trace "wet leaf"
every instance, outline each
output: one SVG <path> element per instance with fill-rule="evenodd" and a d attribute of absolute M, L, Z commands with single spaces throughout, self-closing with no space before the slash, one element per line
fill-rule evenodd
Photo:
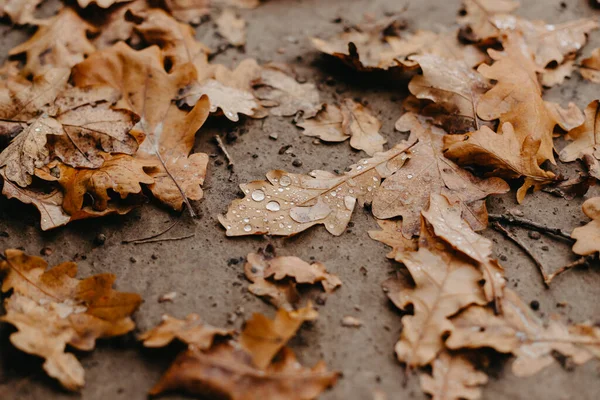
<path fill-rule="evenodd" d="M 201 396 L 216 396 L 233 400 L 254 400 L 259 397 L 265 400 L 299 400 L 312 399 L 336 383 L 339 374 L 327 371 L 325 364 L 321 361 L 311 369 L 300 366 L 295 356 L 291 350 L 284 348 L 279 357 L 265 370 L 259 369 L 253 364 L 250 355 L 235 345 L 225 343 L 217 345 L 205 352 L 192 348 L 180 355 L 150 393 L 152 395 L 174 390 L 182 390 Z"/>
<path fill-rule="evenodd" d="M 383 145 L 388 141 L 378 132 L 381 128 L 381 123 L 378 118 L 373 115 L 368 109 L 361 104 L 350 99 L 346 99 L 341 102 L 342 126 L 342 130 L 346 135 L 350 136 L 350 145 L 354 148 L 360 150 L 364 150 L 368 155 L 372 156 L 376 153 L 383 151 Z"/>
<path fill-rule="evenodd" d="M 350 167 L 348 172 L 342 175 L 338 175 L 324 171 L 313 171 L 309 175 L 293 174 L 278 170 L 270 171 L 267 175 L 267 181 L 255 181 L 239 186 L 246 197 L 232 202 L 226 215 L 220 215 L 218 219 L 227 230 L 227 236 L 262 234 L 290 236 L 303 231 L 314 225 L 321 224 L 332 234 L 338 236 L 344 232 L 357 203 L 361 204 L 370 203 L 379 187 L 382 178 L 388 177 L 402 167 L 407 157 L 406 152 L 412 145 L 407 143 L 402 143 L 385 152 L 376 154 L 373 158 L 362 160 Z"/>
<path fill-rule="evenodd" d="M 417 248 L 416 240 L 412 238 L 408 239 L 402 234 L 402 221 L 398 220 L 376 220 L 382 230 L 376 231 L 368 231 L 369 236 L 374 240 L 381 242 L 393 248 L 386 256 L 388 258 L 395 259 L 406 251 L 415 251 Z"/>
<path fill-rule="evenodd" d="M 600 197 L 595 197 L 585 201 L 582 208 L 585 215 L 593 220 L 586 225 L 574 229 L 571 235 L 576 241 L 573 250 L 576 254 L 583 255 L 589 255 L 600 251 Z"/>
<path fill-rule="evenodd" d="M 116 278 L 110 274 L 97 275 L 83 280 L 76 279 L 77 267 L 75 263 L 67 262 L 47 270 L 47 264 L 42 258 L 25 255 L 21 250 L 6 250 L 0 262 L 0 271 L 4 276 L 2 292 L 14 291 L 5 301 L 6 314 L 0 319 L 13 325 L 19 330 L 10 336 L 11 341 L 18 349 L 45 358 L 44 368 L 51 377 L 58 379 L 67 390 L 78 390 L 84 385 L 84 369 L 73 354 L 64 352 L 67 344 L 79 350 L 89 351 L 94 349 L 96 339 L 122 335 L 134 329 L 135 325 L 130 316 L 141 304 L 140 295 L 113 291 L 112 286 Z"/>
<path fill-rule="evenodd" d="M 591 176 L 600 179 L 600 129 L 598 125 L 600 110 L 600 102 L 597 99 L 588 105 L 585 111 L 585 122 L 579 126 L 569 131 L 566 138 L 574 141 L 560 151 L 559 157 L 562 162 L 571 162 L 580 159 L 584 161 L 588 169 Z"/>
<path fill-rule="evenodd" d="M 485 384 L 489 381 L 486 374 L 480 371 L 476 370 L 467 357 L 459 354 L 451 354 L 447 352 L 443 352 L 432 362 L 432 374 L 420 374 L 420 385 L 424 392 L 430 394 L 433 400 L 459 400 L 463 399 L 474 400 L 481 398 L 481 389 L 478 387 Z"/>
<path fill-rule="evenodd" d="M 454 328 L 445 344 L 452 349 L 489 347 L 503 353 L 512 353 L 517 357 L 512 366 L 513 373 L 518 376 L 529 376 L 556 362 L 552 352 L 556 351 L 569 358 L 577 365 L 582 364 L 595 357 L 600 356 L 600 329 L 591 325 L 579 325 L 567 326 L 554 317 L 546 328 L 513 291 L 505 289 L 502 305 L 503 315 L 496 316 L 490 308 L 472 306 L 451 320 Z"/>
<path fill-rule="evenodd" d="M 176 339 L 199 350 L 206 350 L 211 348 L 216 338 L 225 338 L 233 335 L 234 331 L 215 327 L 204 323 L 198 314 L 189 314 L 185 319 L 181 320 L 168 315 L 164 315 L 160 324 L 152 329 L 140 335 L 139 338 L 143 343 L 145 347 L 153 348 L 164 347 L 168 345 Z"/>
<path fill-rule="evenodd" d="M 380 219 L 387 219 L 399 216 L 403 218 L 403 234 L 408 238 L 418 233 L 421 210 L 426 208 L 431 194 L 443 194 L 454 204 L 459 203 L 462 210 L 462 216 L 474 230 L 484 229 L 487 225 L 487 213 L 483 199 L 492 194 L 506 193 L 509 189 L 505 182 L 498 178 L 480 180 L 467 171 L 460 168 L 442 154 L 442 143 L 445 132 L 420 119 L 415 114 L 407 113 L 396 124 L 396 129 L 403 131 L 411 131 L 410 142 L 419 141 L 411 150 L 410 157 L 403 168 L 388 177 L 375 193 L 373 200 L 373 214 Z"/>

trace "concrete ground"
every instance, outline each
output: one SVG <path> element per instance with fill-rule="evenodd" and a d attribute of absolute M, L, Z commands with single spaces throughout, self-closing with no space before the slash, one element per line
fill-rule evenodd
<path fill-rule="evenodd" d="M 243 310 L 245 319 L 256 311 L 272 316 L 275 310 L 247 292 L 241 263 L 233 262 L 271 242 L 281 255 L 293 255 L 322 262 L 345 283 L 319 307 L 320 317 L 316 324 L 303 328 L 290 344 L 304 364 L 311 365 L 323 358 L 330 368 L 344 372 L 341 381 L 322 399 L 370 400 L 375 389 L 380 389 L 392 399 L 424 399 L 416 375 L 410 375 L 403 386 L 403 369 L 392 352 L 401 328 L 400 315 L 387 300 L 379 285 L 398 267 L 385 258 L 385 246 L 368 238 L 367 231 L 377 226 L 365 210 L 357 210 L 348 231 L 340 237 L 332 237 L 321 226 L 289 239 L 257 237 L 227 239 L 216 218 L 238 194 L 238 184 L 263 177 L 268 170 L 278 168 L 296 172 L 342 169 L 364 156 L 343 143 L 334 145 L 315 145 L 286 118 L 269 117 L 264 120 L 246 120 L 238 124 L 212 123 L 197 136 L 196 150 L 217 155 L 211 159 L 204 200 L 193 204 L 202 218 L 193 221 L 185 214 L 179 216 L 151 203 L 125 216 L 78 222 L 50 232 L 40 232 L 35 210 L 6 199 L 0 200 L 0 232 L 8 232 L 8 237 L 0 236 L 0 248 L 23 247 L 29 254 L 38 254 L 44 246 L 55 250 L 47 259 L 52 264 L 72 259 L 79 261 L 80 277 L 107 271 L 118 275 L 117 289 L 141 293 L 145 301 L 135 316 L 139 332 L 156 325 L 165 312 L 181 318 L 193 311 L 215 326 L 227 326 L 231 313 Z M 271 0 L 255 10 L 241 12 L 248 22 L 249 34 L 245 54 L 231 48 L 215 59 L 230 66 L 247 57 L 291 63 L 301 76 L 318 83 L 325 102 L 348 96 L 364 98 L 383 122 L 383 132 L 391 145 L 405 137 L 393 130 L 394 121 L 400 116 L 400 102 L 406 94 L 402 87 L 396 89 L 349 72 L 316 53 L 305 38 L 309 35 L 330 36 L 343 28 L 332 21 L 339 16 L 347 23 L 359 23 L 364 13 L 380 16 L 408 5 L 405 15 L 411 29 L 440 30 L 453 24 L 460 0 L 410 0 Z M 66 393 L 42 372 L 40 360 L 15 350 L 7 340 L 12 328 L 0 325 L 0 400 L 72 399 L 99 400 L 142 400 L 175 356 L 174 349 L 151 351 L 142 349 L 133 336 L 99 342 L 95 352 L 78 354 L 86 370 L 86 385 L 80 395 Z M 544 286 L 535 265 L 518 248 L 490 229 L 484 234 L 494 240 L 496 257 L 501 257 L 510 285 L 528 302 L 538 300 L 540 317 L 556 313 L 573 322 L 600 321 L 600 268 L 576 269 L 557 278 L 549 290 Z M 510 359 L 495 359 L 489 369 L 490 382 L 484 389 L 484 399 L 567 399 L 590 400 L 600 398 L 599 364 L 595 361 L 568 371 L 557 364 L 528 379 L 516 378 L 510 371 Z M 568 201 L 542 192 L 529 196 L 520 208 L 526 217 L 570 231 L 586 219 L 580 208 L 583 199 Z M 523 0 L 519 14 L 529 18 L 557 22 L 600 14 L 589 7 L 587 0 Z M 575 73 L 567 83 L 546 93 L 546 98 L 564 104 L 574 101 L 581 109 L 598 96 L 600 86 L 585 82 Z M 516 229 L 550 271 L 574 260 L 567 245 L 543 236 L 538 240 L 529 239 L 526 231 Z M 144 245 L 122 245 L 121 241 L 161 231 L 176 219 L 182 220 L 171 232 L 174 236 L 195 233 L 193 239 Z M 227 146 L 237 166 L 231 175 L 211 137 L 229 133 L 238 138 Z M 0 27 L 0 47 L 4 58 L 8 49 L 26 38 L 26 31 Z M 513 193 L 489 199 L 490 212 L 501 213 L 516 206 Z M 210 22 L 198 27 L 198 37 L 214 48 L 221 43 Z M 341 327 L 340 319 L 349 314 L 365 322 L 359 329 Z M 173 303 L 158 303 L 158 297 L 173 290 L 179 294 Z M 593 34 L 584 55 L 600 45 L 600 31 Z M 94 238 L 101 232 L 108 236 L 105 246 L 94 246 Z M 277 153 L 283 145 L 290 145 L 294 155 Z M 577 165 L 558 168 L 573 175 Z M 269 133 L 279 133 L 278 141 L 269 140 Z M 294 159 L 302 160 L 302 167 L 291 166 Z M 232 326 L 239 327 L 243 318 L 238 318 Z M 323 83 L 332 75 L 334 85 Z M 318 292 L 311 292 L 305 298 L 314 298 Z M 171 394 L 167 399 L 183 398 Z M 588 196 L 600 193 L 595 188 Z M 52 1 L 46 11 L 57 5 Z"/>

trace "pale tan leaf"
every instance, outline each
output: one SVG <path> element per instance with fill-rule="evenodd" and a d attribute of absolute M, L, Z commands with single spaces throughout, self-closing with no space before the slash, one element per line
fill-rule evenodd
<path fill-rule="evenodd" d="M 344 232 L 357 203 L 362 204 L 371 202 L 373 195 L 378 189 L 382 178 L 388 177 L 401 168 L 407 157 L 405 153 L 412 145 L 402 142 L 386 152 L 376 154 L 373 158 L 365 159 L 350 167 L 349 171 L 342 175 L 338 175 L 323 171 L 313 171 L 308 175 L 293 174 L 278 170 L 270 171 L 267 175 L 267 181 L 256 181 L 240 185 L 245 198 L 232 201 L 226 215 L 219 215 L 219 221 L 227 229 L 227 236 L 263 234 L 290 236 L 303 231 L 314 225 L 323 224 L 330 233 L 337 236 Z"/>
<path fill-rule="evenodd" d="M 322 110 L 317 114 L 315 118 L 310 119 L 306 119 L 302 122 L 298 123 L 297 126 L 303 129 L 302 134 L 307 136 L 316 137 L 327 142 L 341 142 L 346 140 L 350 137 L 342 131 L 342 114 L 340 109 L 338 106 L 330 104 L 325 104 Z"/>
<path fill-rule="evenodd" d="M 490 40 L 497 38 L 500 33 L 498 26 L 494 23 L 493 18 L 496 15 L 509 14 L 518 9 L 520 5 L 519 1 L 511 0 L 463 0 L 463 8 L 459 14 L 458 23 L 463 26 L 459 34 L 463 38 L 474 42 Z"/>
<path fill-rule="evenodd" d="M 9 16 L 12 22 L 19 25 L 29 24 L 38 22 L 34 15 L 37 8 L 44 0 L 0 0 L 0 16 Z"/>
<path fill-rule="evenodd" d="M 85 8 L 91 4 L 95 4 L 99 7 L 104 8 L 108 8 L 113 5 L 118 3 L 127 2 L 132 1 L 130 0 L 77 0 L 78 3 L 81 8 Z"/>
<path fill-rule="evenodd" d="M 246 43 L 246 22 L 243 18 L 239 18 L 232 9 L 225 9 L 215 21 L 216 23 L 219 34 L 225 38 L 232 46 L 244 46 Z"/>
<path fill-rule="evenodd" d="M 343 133 L 350 136 L 350 145 L 357 150 L 364 150 L 368 155 L 372 156 L 376 153 L 383 151 L 383 145 L 388 141 L 378 132 L 381 128 L 381 122 L 366 108 L 362 104 L 355 102 L 351 99 L 344 99 L 341 104 L 342 124 Z"/>
<path fill-rule="evenodd" d="M 402 221 L 398 220 L 377 220 L 378 225 L 383 229 L 379 231 L 368 231 L 369 236 L 374 240 L 381 242 L 393 248 L 386 256 L 387 258 L 396 259 L 401 254 L 406 251 L 415 251 L 417 248 L 416 240 L 412 238 L 408 239 L 402 234 Z"/>
<path fill-rule="evenodd" d="M 588 168 L 590 175 L 600 180 L 600 129 L 598 125 L 600 110 L 600 102 L 596 100 L 590 103 L 585 110 L 585 121 L 579 126 L 574 128 L 568 132 L 566 138 L 574 141 L 560 151 L 559 156 L 560 160 L 564 162 L 571 162 L 579 159 L 583 160 Z"/>
<path fill-rule="evenodd" d="M 595 197 L 585 201 L 582 207 L 584 214 L 593 220 L 586 225 L 574 229 L 571 235 L 576 241 L 573 247 L 573 251 L 577 254 L 582 255 L 590 255 L 600 251 L 600 197 Z"/>
<path fill-rule="evenodd" d="M 247 279 L 252 283 L 247 289 L 255 295 L 261 297 L 279 309 L 280 308 L 290 311 L 294 310 L 294 305 L 300 300 L 300 296 L 297 290 L 294 282 L 273 282 L 265 279 L 265 272 L 269 265 L 270 256 L 261 251 L 257 253 L 252 253 L 248 254 L 244 268 L 244 272 Z"/>
<path fill-rule="evenodd" d="M 546 101 L 545 104 L 547 108 L 552 115 L 552 117 L 556 120 L 558 125 L 565 131 L 569 131 L 581 125 L 585 122 L 585 117 L 583 112 L 579 109 L 575 103 L 569 102 L 568 106 L 566 109 L 561 106 L 557 103 Z"/>
<path fill-rule="evenodd" d="M 593 50 L 590 57 L 586 58 L 581 61 L 579 71 L 583 78 L 589 81 L 596 83 L 600 83 L 600 48 L 598 48 Z"/>
<path fill-rule="evenodd" d="M 424 392 L 430 394 L 433 400 L 476 400 L 481 398 L 481 389 L 478 387 L 485 384 L 489 381 L 486 374 L 475 369 L 471 362 L 465 356 L 458 354 L 451 354 L 447 352 L 443 352 L 432 362 L 432 375 L 426 374 L 420 374 L 420 385 Z"/>
<path fill-rule="evenodd" d="M 216 337 L 226 338 L 233 335 L 235 331 L 225 329 L 217 328 L 203 322 L 198 314 L 190 314 L 183 320 L 175 318 L 168 315 L 164 315 L 160 324 L 139 336 L 145 347 L 155 348 L 167 346 L 176 339 L 188 345 L 192 345 L 199 350 L 207 350 L 212 346 Z"/>

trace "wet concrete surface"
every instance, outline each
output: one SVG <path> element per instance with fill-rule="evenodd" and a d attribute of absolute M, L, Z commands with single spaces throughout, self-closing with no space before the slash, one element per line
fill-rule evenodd
<path fill-rule="evenodd" d="M 365 156 L 343 143 L 314 145 L 313 138 L 303 137 L 289 118 L 269 117 L 263 120 L 246 119 L 237 124 L 220 121 L 212 122 L 198 134 L 195 150 L 212 154 L 204 199 L 194 204 L 199 220 L 173 213 L 152 202 L 126 216 L 77 222 L 50 232 L 40 232 L 36 211 L 13 201 L 0 200 L 0 232 L 8 232 L 8 237 L 0 236 L 0 249 L 19 247 L 34 255 L 47 246 L 55 251 L 45 258 L 52 264 L 68 260 L 78 260 L 80 277 L 103 272 L 116 273 L 118 290 L 139 292 L 145 300 L 135 317 L 138 333 L 155 325 L 165 313 L 181 318 L 193 311 L 215 326 L 238 326 L 255 311 L 273 315 L 275 310 L 247 292 L 241 258 L 271 242 L 281 255 L 293 255 L 322 262 L 345 283 L 319 310 L 320 320 L 302 329 L 290 344 L 304 364 L 311 365 L 323 358 L 331 368 L 343 372 L 343 378 L 322 399 L 367 400 L 377 388 L 393 399 L 424 399 L 416 375 L 410 374 L 404 383 L 403 367 L 397 362 L 393 350 L 401 328 L 400 315 L 386 298 L 379 284 L 397 271 L 398 266 L 385 258 L 388 248 L 368 238 L 367 231 L 378 227 L 368 212 L 358 208 L 346 233 L 339 237 L 331 236 L 320 226 L 289 239 L 258 237 L 227 239 L 216 218 L 239 193 L 238 184 L 263 177 L 269 169 L 283 169 L 298 173 L 316 169 L 341 170 Z M 343 24 L 332 22 L 340 16 L 346 24 L 360 22 L 364 13 L 379 17 L 408 5 L 404 14 L 410 29 L 443 30 L 453 25 L 460 1 L 328 0 L 269 1 L 256 10 L 240 12 L 248 22 L 248 43 L 244 53 L 232 48 L 217 56 L 214 61 L 233 66 L 244 58 L 291 63 L 302 77 L 318 84 L 324 102 L 348 97 L 364 99 L 383 123 L 382 131 L 390 145 L 406 137 L 393 129 L 407 91 L 400 84 L 397 88 L 350 72 L 313 51 L 306 37 L 312 35 L 327 37 L 343 29 Z M 87 400 L 141 400 L 175 356 L 174 348 L 154 352 L 142 349 L 133 335 L 99 343 L 95 352 L 78 354 L 86 370 L 86 385 L 80 395 L 68 394 L 42 372 L 40 360 L 15 350 L 7 339 L 12 327 L 0 324 L 0 399 L 28 400 L 81 398 Z M 536 313 L 544 318 L 555 313 L 572 322 L 600 321 L 600 268 L 575 269 L 557 278 L 548 290 L 534 264 L 521 250 L 490 229 L 484 233 L 495 242 L 495 255 L 501 258 L 510 286 L 528 303 L 534 299 L 541 305 Z M 600 399 L 600 365 L 594 361 L 570 371 L 556 364 L 525 380 L 510 373 L 510 359 L 495 358 L 489 368 L 490 382 L 484 389 L 484 399 Z M 502 213 L 517 207 L 527 218 L 570 231 L 587 220 L 581 211 L 582 198 L 569 201 L 541 192 L 530 195 L 522 205 L 516 206 L 514 192 L 488 199 L 489 212 Z M 556 23 L 600 13 L 591 9 L 586 0 L 564 1 L 565 7 L 557 0 L 526 0 L 517 14 Z M 542 235 L 539 241 L 529 238 L 525 229 L 514 229 L 550 271 L 575 259 L 567 244 Z M 576 73 L 563 85 L 547 91 L 545 97 L 566 106 L 570 100 L 582 108 L 599 95 L 600 86 L 585 82 Z M 196 233 L 193 239 L 141 245 L 121 244 L 122 240 L 158 233 L 178 218 L 179 224 L 170 232 L 175 236 Z M 4 56 L 10 47 L 26 39 L 26 31 L 3 26 L 0 31 L 0 47 Z M 236 164 L 233 174 L 212 139 L 215 134 L 230 137 L 227 147 Z M 222 43 L 210 22 L 198 27 L 198 38 L 214 48 Z M 365 322 L 359 329 L 342 327 L 340 320 L 349 314 Z M 584 51 L 585 57 L 600 44 L 600 31 L 596 31 Z M 173 290 L 179 294 L 173 302 L 158 303 L 158 297 Z M 558 166 L 568 176 L 574 176 L 580 165 Z M 103 246 L 96 246 L 93 239 L 102 232 L 108 238 Z M 227 320 L 237 309 L 245 314 L 230 325 Z M 290 145 L 292 154 L 279 154 L 280 147 Z M 305 299 L 315 298 L 317 291 L 305 294 Z M 167 395 L 164 399 L 180 399 L 180 395 Z M 598 195 L 599 190 L 592 188 L 588 196 Z M 278 133 L 277 141 L 268 138 L 271 133 Z M 293 160 L 301 160 L 302 166 L 294 167 Z"/>

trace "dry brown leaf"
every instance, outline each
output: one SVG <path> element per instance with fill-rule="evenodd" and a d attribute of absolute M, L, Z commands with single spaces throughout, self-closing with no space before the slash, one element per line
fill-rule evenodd
<path fill-rule="evenodd" d="M 538 158 L 540 142 L 534 140 L 530 135 L 521 143 L 510 123 L 505 123 L 498 134 L 484 126 L 478 131 L 464 135 L 453 135 L 444 137 L 444 144 L 445 148 L 444 155 L 462 165 L 481 165 L 491 168 L 490 175 L 511 178 L 525 177 L 525 184 L 517 191 L 517 201 L 522 202 L 531 184 L 542 186 L 555 181 L 556 177 L 552 172 L 544 170 L 538 166 Z"/>
<path fill-rule="evenodd" d="M 13 23 L 18 25 L 31 24 L 39 22 L 34 15 L 37 8 L 44 0 L 0 0 L 0 17 L 8 16 Z"/>
<path fill-rule="evenodd" d="M 387 258 L 396 259 L 401 254 L 406 251 L 416 251 L 417 247 L 416 240 L 412 238 L 408 239 L 402 234 L 402 221 L 398 220 L 377 220 L 378 225 L 383 229 L 379 231 L 368 231 L 369 236 L 374 240 L 381 242 L 393 248 L 386 256 Z"/>
<path fill-rule="evenodd" d="M 573 251 L 577 254 L 582 255 L 590 255 L 600 251 L 600 197 L 595 197 L 585 201 L 582 207 L 584 214 L 593 220 L 586 225 L 574 229 L 571 235 L 576 241 L 573 247 Z"/>
<path fill-rule="evenodd" d="M 330 293 L 343 284 L 341 280 L 336 276 L 327 272 L 324 264 L 317 262 L 310 264 L 297 257 L 291 256 L 279 256 L 268 261 L 268 265 L 264 274 L 266 278 L 271 278 L 279 282 L 287 277 L 294 279 L 299 284 L 314 284 L 319 281 L 326 292 Z"/>
<path fill-rule="evenodd" d="M 232 9 L 225 9 L 215 21 L 219 34 L 227 40 L 232 45 L 238 47 L 244 46 L 246 43 L 246 22 L 243 18 L 239 18 Z"/>
<path fill-rule="evenodd" d="M 239 342 L 252 358 L 254 365 L 260 369 L 267 369 L 276 355 L 296 333 L 302 324 L 307 321 L 313 321 L 319 316 L 310 303 L 304 307 L 296 311 L 287 311 L 283 309 L 278 310 L 274 320 L 272 320 L 261 314 L 255 313 L 246 323 L 239 339 Z"/>
<path fill-rule="evenodd" d="M 267 65 L 262 68 L 260 78 L 255 85 L 255 93 L 256 97 L 264 101 L 268 103 L 270 113 L 275 116 L 291 116 L 301 111 L 305 118 L 310 118 L 315 116 L 322 107 L 318 90 L 314 84 L 310 83 L 298 83 L 293 77 L 289 75 L 281 68 L 275 65 Z"/>
<path fill-rule="evenodd" d="M 579 109 L 575 103 L 569 101 L 568 107 L 566 109 L 556 103 L 548 101 L 545 101 L 546 107 L 552 116 L 552 118 L 556 120 L 558 125 L 565 131 L 569 131 L 581 125 L 585 122 L 585 117 L 583 112 Z"/>
<path fill-rule="evenodd" d="M 569 358 L 576 364 L 582 364 L 594 357 L 600 357 L 600 329 L 591 325 L 582 325 L 566 326 L 556 318 L 552 318 L 547 328 L 529 309 L 513 291 L 505 289 L 502 308 L 504 313 L 498 317 L 490 308 L 472 306 L 451 320 L 454 328 L 445 344 L 452 349 L 489 347 L 503 353 L 512 353 L 517 357 L 512 366 L 513 373 L 518 376 L 529 376 L 556 362 L 552 352 L 556 351 Z"/>
<path fill-rule="evenodd" d="M 59 13 L 40 26 L 34 35 L 27 41 L 11 49 L 8 54 L 12 56 L 26 53 L 27 59 L 22 73 L 38 75 L 50 67 L 58 68 L 63 67 L 69 68 L 81 61 L 88 55 L 94 52 L 96 48 L 87 37 L 87 33 L 97 31 L 94 27 L 86 22 L 71 8 L 64 8 Z"/>
<path fill-rule="evenodd" d="M 202 20 L 202 18 L 210 13 L 210 0 L 164 0 L 167 10 L 177 19 L 183 22 L 195 25 L 199 24 Z"/>
<path fill-rule="evenodd" d="M 511 0 L 463 0 L 463 6 L 459 14 L 458 23 L 463 26 L 460 31 L 460 37 L 466 40 L 474 42 L 483 42 L 495 39 L 499 36 L 501 32 L 493 20 L 494 15 L 509 14 L 518 9 L 520 5 L 519 1 Z"/>
<path fill-rule="evenodd" d="M 539 77 L 540 83 L 545 87 L 550 88 L 558 85 L 562 85 L 571 75 L 574 69 L 575 65 L 575 60 L 572 55 L 569 59 L 567 59 L 560 65 L 555 68 L 547 68 L 543 71 Z"/>
<path fill-rule="evenodd" d="M 417 61 L 424 74 L 416 76 L 409 83 L 409 91 L 418 98 L 431 100 L 443 108 L 450 115 L 444 125 L 456 126 L 457 125 L 464 126 L 471 130 L 479 129 L 482 122 L 477 115 L 477 107 L 481 98 L 491 87 L 490 83 L 463 61 L 449 61 L 434 55 L 411 56 L 411 60 Z"/>
<path fill-rule="evenodd" d="M 176 339 L 188 345 L 191 345 L 200 350 L 207 350 L 212 346 L 216 337 L 224 338 L 232 336 L 235 331 L 214 327 L 208 324 L 205 324 L 197 314 L 189 314 L 184 320 L 178 319 L 167 315 L 163 315 L 161 323 L 152 329 L 140 335 L 139 338 L 145 347 L 153 348 L 164 347 L 168 345 Z"/>
<path fill-rule="evenodd" d="M 560 151 L 559 157 L 562 162 L 571 162 L 580 159 L 584 161 L 588 169 L 591 176 L 600 179 L 600 127 L 597 125 L 600 117 L 600 101 L 595 100 L 588 105 L 585 111 L 585 122 L 579 126 L 569 131 L 566 138 L 574 141 Z"/>
<path fill-rule="evenodd" d="M 61 164 L 57 166 L 60 172 L 58 181 L 63 189 L 64 194 L 63 209 L 70 215 L 75 215 L 83 208 L 85 195 L 92 196 L 92 208 L 97 211 L 104 211 L 108 209 L 110 198 L 110 191 L 118 193 L 123 200 L 130 194 L 139 194 L 143 191 L 141 184 L 151 185 L 155 180 L 148 174 L 158 168 L 158 162 L 140 160 L 127 155 L 119 155 L 115 156 L 105 155 L 105 160 L 102 166 L 96 169 L 74 168 Z"/>
<path fill-rule="evenodd" d="M 85 8 L 91 4 L 96 4 L 98 7 L 103 8 L 108 8 L 113 5 L 119 3 L 128 2 L 133 0 L 77 0 L 78 3 L 81 8 Z"/>
<path fill-rule="evenodd" d="M 313 171 L 308 175 L 293 174 L 278 170 L 270 171 L 267 175 L 267 181 L 256 181 L 239 185 L 246 198 L 234 200 L 230 205 L 227 214 L 219 216 L 219 221 L 227 229 L 226 236 L 234 236 L 264 234 L 291 236 L 318 224 L 323 224 L 327 230 L 334 235 L 339 236 L 344 232 L 357 202 L 361 204 L 370 203 L 379 187 L 382 178 L 388 177 L 402 167 L 407 157 L 406 152 L 412 145 L 407 143 L 402 143 L 385 152 L 376 154 L 373 158 L 361 160 L 350 168 L 343 176 L 324 171 Z"/>
<path fill-rule="evenodd" d="M 325 104 L 322 109 L 314 118 L 306 119 L 302 122 L 298 123 L 297 126 L 303 129 L 302 134 L 307 136 L 316 137 L 327 142 L 341 142 L 346 140 L 350 137 L 342 130 L 342 123 L 343 119 L 341 110 L 338 106 L 331 104 Z"/>
<path fill-rule="evenodd" d="M 443 240 L 453 248 L 469 257 L 478 264 L 485 281 L 483 288 L 487 300 L 494 303 L 499 311 L 501 305 L 500 301 L 506 282 L 503 269 L 496 260 L 492 260 L 492 241 L 474 232 L 468 224 L 461 218 L 461 208 L 453 207 L 444 196 L 432 194 L 429 209 L 422 212 L 423 217 L 432 227 L 436 236 Z"/>
<path fill-rule="evenodd" d="M 542 97 L 541 89 L 536 75 L 537 67 L 531 64 L 532 59 L 520 36 L 512 32 L 503 42 L 505 48 L 503 53 L 493 50 L 489 51 L 491 56 L 496 62 L 491 65 L 481 65 L 478 70 L 486 78 L 497 81 L 496 85 L 481 98 L 477 110 L 479 117 L 488 121 L 499 119 L 501 127 L 507 122 L 512 124 L 514 131 L 522 146 L 527 137 L 541 142 L 538 152 L 538 165 L 549 159 L 554 164 L 553 145 L 553 132 L 557 122 L 549 111 Z"/>
<path fill-rule="evenodd" d="M 191 111 L 187 112 L 176 107 L 172 102 L 176 97 L 180 89 L 194 81 L 196 77 L 195 70 L 191 64 L 186 64 L 168 74 L 163 68 L 164 58 L 158 48 L 153 46 L 141 51 L 136 51 L 121 42 L 110 48 L 97 52 L 73 69 L 73 79 L 77 86 L 100 84 L 108 85 L 120 91 L 121 97 L 116 106 L 134 111 L 141 116 L 140 127 L 146 136 L 136 156 L 145 160 L 159 161 L 161 165 L 158 172 L 151 174 L 156 182 L 148 187 L 158 200 L 179 211 L 185 201 L 201 199 L 203 194 L 201 187 L 204 181 L 209 156 L 203 153 L 190 154 L 193 148 L 196 133 L 208 117 L 209 109 L 209 100 L 203 96 Z"/>
<path fill-rule="evenodd" d="M 592 50 L 591 56 L 582 60 L 580 64 L 580 69 L 579 71 L 583 78 L 592 82 L 596 83 L 600 83 L 600 48 Z"/>
<path fill-rule="evenodd" d="M 341 103 L 342 125 L 342 130 L 346 135 L 350 136 L 350 145 L 354 148 L 360 150 L 364 150 L 368 155 L 372 156 L 376 153 L 383 151 L 383 145 L 388 141 L 378 132 L 381 128 L 381 122 L 366 108 L 362 104 L 355 102 L 351 99 L 344 99 Z"/>
<path fill-rule="evenodd" d="M 79 350 L 89 351 L 94 348 L 96 339 L 122 335 L 134 329 L 135 325 L 130 316 L 139 306 L 142 300 L 138 294 L 117 292 L 112 289 L 116 276 L 109 274 L 98 275 L 82 280 L 76 279 L 77 267 L 75 263 L 67 262 L 47 270 L 47 264 L 43 259 L 26 255 L 21 250 L 6 250 L 0 262 L 0 271 L 4 276 L 2 292 L 13 291 L 12 295 L 4 301 L 7 314 L 0 319 L 15 326 L 19 330 L 10 336 L 11 342 L 18 348 L 26 352 L 45 358 L 44 368 L 51 377 L 58 379 L 67 390 L 79 390 L 84 384 L 84 370 L 73 354 L 64 352 L 67 344 Z"/>
<path fill-rule="evenodd" d="M 476 370 L 467 357 L 459 354 L 451 354 L 447 352 L 443 352 L 432 362 L 432 374 L 420 374 L 420 384 L 423 391 L 431 395 L 433 400 L 475 400 L 481 398 L 481 389 L 478 387 L 485 384 L 489 381 L 486 374 L 480 371 Z"/>
<path fill-rule="evenodd" d="M 443 337 L 453 328 L 449 318 L 467 306 L 474 304 L 487 304 L 483 291 L 478 282 L 482 279 L 482 274 L 473 264 L 458 256 L 432 235 L 425 223 L 423 222 L 418 251 L 401 253 L 398 258 L 408 269 L 415 283 L 415 288 L 401 288 L 394 277 L 384 283 L 384 289 L 392 302 L 400 309 L 405 309 L 412 304 L 413 314 L 402 317 L 403 328 L 400 339 L 395 348 L 399 360 L 412 367 L 426 365 L 433 361 L 444 346 Z"/>
<path fill-rule="evenodd" d="M 410 142 L 419 141 L 411 150 L 411 155 L 403 168 L 386 179 L 375 193 L 373 200 L 373 214 L 380 219 L 387 219 L 399 216 L 403 218 L 403 233 L 408 238 L 418 233 L 421 210 L 426 208 L 431 194 L 444 194 L 453 204 L 459 203 L 462 209 L 462 216 L 474 230 L 484 229 L 487 225 L 487 213 L 484 200 L 488 195 L 504 193 L 509 190 L 508 184 L 498 178 L 480 180 L 467 171 L 460 168 L 442 154 L 442 143 L 445 133 L 412 113 L 406 113 L 396 122 L 396 129 L 403 131 L 411 131 Z"/>
<path fill-rule="evenodd" d="M 300 366 L 293 352 L 289 348 L 284 348 L 277 359 L 265 370 L 256 368 L 248 354 L 235 345 L 224 343 L 216 345 L 205 353 L 193 348 L 181 354 L 151 391 L 151 395 L 173 390 L 184 390 L 195 395 L 223 398 L 234 400 L 254 400 L 258 398 L 266 400 L 300 400 L 313 399 L 336 383 L 339 373 L 327 371 L 325 364 L 321 361 L 311 369 Z"/>

